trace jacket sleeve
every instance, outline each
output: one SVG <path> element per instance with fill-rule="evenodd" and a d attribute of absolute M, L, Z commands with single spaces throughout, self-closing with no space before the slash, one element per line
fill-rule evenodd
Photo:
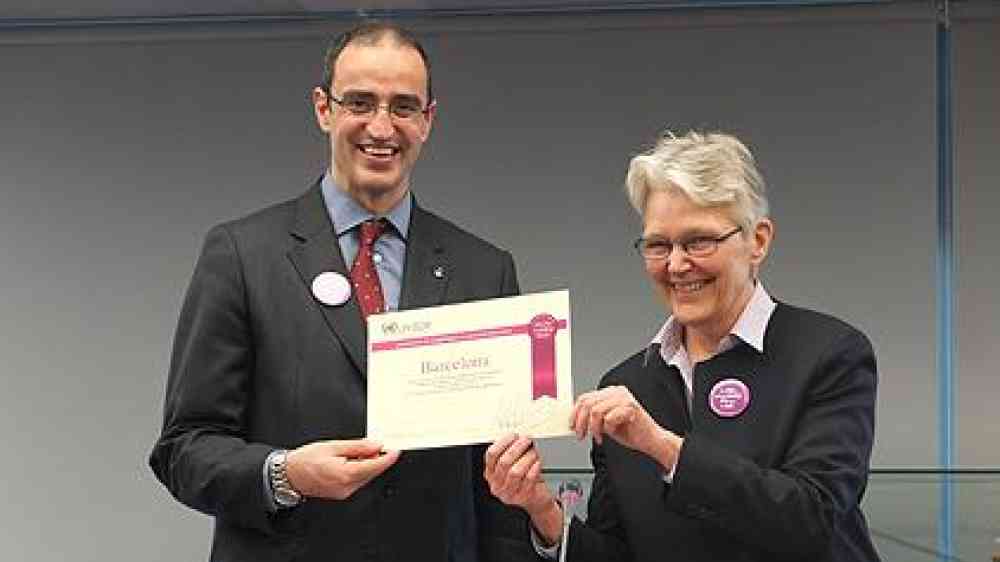
<path fill-rule="evenodd" d="M 591 452 L 591 460 L 594 471 L 594 477 L 588 502 L 586 523 L 573 517 L 569 530 L 567 560 L 594 562 L 623 562 L 631 560 L 624 529 L 615 497 L 609 483 L 603 446 L 594 443 Z"/>
<path fill-rule="evenodd" d="M 207 236 L 182 307 L 175 336 L 165 396 L 162 432 L 151 453 L 149 463 L 156 476 L 179 501 L 196 510 L 224 519 L 228 523 L 272 533 L 284 515 L 270 512 L 264 493 L 263 464 L 272 447 L 246 442 L 246 417 L 254 363 L 252 337 L 239 253 L 234 238 L 224 225 L 213 229 Z"/>
<path fill-rule="evenodd" d="M 861 333 L 851 330 L 832 342 L 814 365 L 806 396 L 780 466 L 765 468 L 693 432 L 687 436 L 681 451 L 671 489 L 665 498 L 669 509 L 715 524 L 743 540 L 781 557 L 807 558 L 811 554 L 827 550 L 839 521 L 857 506 L 866 486 L 871 448 L 873 443 L 876 384 L 875 358 L 870 343 Z"/>

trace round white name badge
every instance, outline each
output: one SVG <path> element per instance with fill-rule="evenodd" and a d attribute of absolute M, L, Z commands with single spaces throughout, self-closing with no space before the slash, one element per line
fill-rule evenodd
<path fill-rule="evenodd" d="M 324 304 L 332 306 L 339 306 L 345 304 L 350 297 L 351 293 L 350 283 L 346 277 L 338 273 L 329 271 L 318 274 L 314 279 L 311 286 L 312 291 L 315 298 Z"/>

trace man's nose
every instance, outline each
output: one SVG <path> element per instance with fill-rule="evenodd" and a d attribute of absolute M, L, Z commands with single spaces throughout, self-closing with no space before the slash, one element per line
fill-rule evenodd
<path fill-rule="evenodd" d="M 394 131 L 394 127 L 388 107 L 383 105 L 376 108 L 374 113 L 369 119 L 367 129 L 370 135 L 375 138 L 383 139 L 390 138 Z"/>

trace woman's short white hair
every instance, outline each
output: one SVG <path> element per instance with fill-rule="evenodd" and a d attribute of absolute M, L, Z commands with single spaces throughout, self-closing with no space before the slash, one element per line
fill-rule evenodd
<path fill-rule="evenodd" d="M 757 221 L 767 216 L 769 211 L 765 182 L 755 163 L 754 157 L 746 146 L 734 136 L 719 132 L 703 133 L 691 131 L 681 137 L 667 132 L 651 150 L 634 157 L 631 161 L 626 180 L 626 191 L 631 204 L 640 215 L 644 215 L 648 196 L 653 190 L 684 194 L 695 204 L 702 207 L 727 208 L 732 214 L 732 218 L 747 232 L 751 232 Z"/>

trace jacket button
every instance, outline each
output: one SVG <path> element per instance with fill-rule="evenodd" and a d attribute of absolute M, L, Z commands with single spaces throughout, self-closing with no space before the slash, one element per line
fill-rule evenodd
<path fill-rule="evenodd" d="M 396 487 L 392 485 L 386 485 L 383 490 L 383 496 L 386 498 L 391 498 L 396 495 L 397 491 Z"/>

